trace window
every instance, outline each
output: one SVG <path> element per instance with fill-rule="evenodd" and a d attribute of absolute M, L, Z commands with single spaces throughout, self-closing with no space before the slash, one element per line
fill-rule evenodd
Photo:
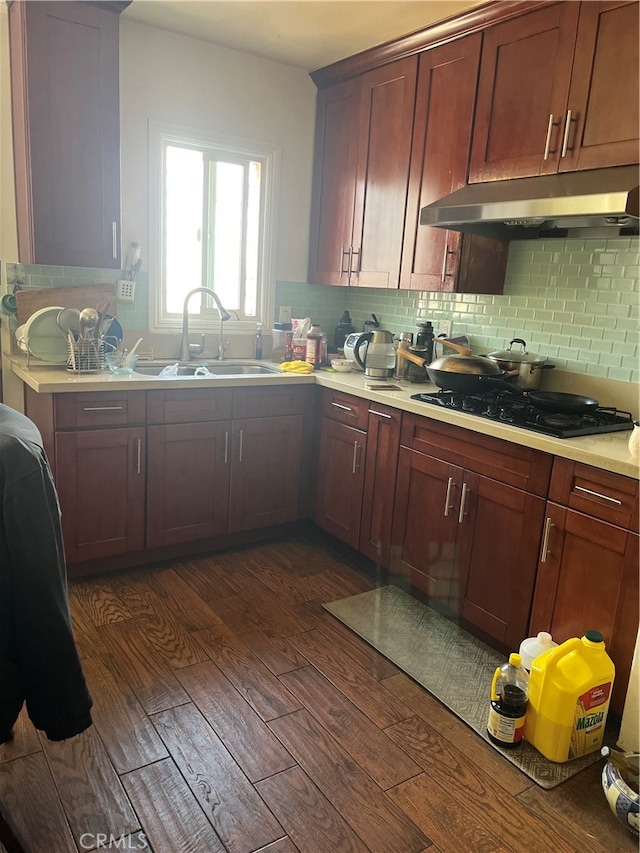
<path fill-rule="evenodd" d="M 151 196 L 151 209 L 155 216 L 151 223 L 156 245 L 152 249 L 157 268 L 153 277 L 160 285 L 150 293 L 150 327 L 157 330 L 175 328 L 181 319 L 185 295 L 194 288 L 205 287 L 213 289 L 226 309 L 234 314 L 238 321 L 224 331 L 245 330 L 271 316 L 274 299 L 274 277 L 272 269 L 275 200 L 274 189 L 279 157 L 278 147 L 221 137 L 203 136 L 192 131 L 166 129 L 152 125 L 150 160 L 152 177 L 156 186 Z M 189 304 L 190 324 L 195 327 L 208 327 L 219 314 L 206 293 L 193 297 Z"/>

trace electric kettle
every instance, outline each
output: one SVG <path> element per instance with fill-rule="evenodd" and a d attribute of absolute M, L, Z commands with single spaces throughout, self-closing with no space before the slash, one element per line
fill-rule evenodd
<path fill-rule="evenodd" d="M 394 375 L 396 360 L 396 353 L 393 341 L 393 335 L 390 331 L 382 330 L 366 332 L 359 336 L 353 347 L 353 352 L 356 362 L 363 370 L 366 378 L 382 380 L 390 378 Z M 360 348 L 366 342 L 366 349 L 363 357 L 361 357 Z"/>

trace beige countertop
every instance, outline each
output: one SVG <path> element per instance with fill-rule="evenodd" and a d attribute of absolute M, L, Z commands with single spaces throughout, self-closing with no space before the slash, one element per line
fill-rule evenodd
<path fill-rule="evenodd" d="M 397 390 L 374 390 L 366 386 L 363 373 L 353 372 L 344 374 L 322 371 L 306 376 L 279 374 L 241 378 L 233 377 L 163 378 L 146 376 L 134 373 L 126 377 L 119 377 L 107 372 L 81 376 L 71 373 L 61 366 L 42 366 L 26 365 L 26 359 L 12 359 L 12 372 L 36 393 L 65 393 L 72 392 L 140 390 L 199 387 L 227 387 L 240 383 L 244 386 L 296 384 L 315 384 L 354 395 L 468 429 L 612 472 L 640 479 L 640 460 L 633 458 L 628 451 L 629 432 L 625 431 L 565 439 L 541 435 L 528 430 L 484 419 L 470 414 L 432 406 L 410 399 L 413 394 L 438 390 L 434 385 L 426 384 L 396 383 Z"/>

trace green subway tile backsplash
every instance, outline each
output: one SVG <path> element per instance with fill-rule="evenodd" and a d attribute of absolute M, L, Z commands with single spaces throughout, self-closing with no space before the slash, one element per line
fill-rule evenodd
<path fill-rule="evenodd" d="M 25 288 L 39 288 L 70 287 L 91 284 L 114 283 L 123 276 L 121 270 L 32 265 L 7 264 L 7 286 L 11 292 L 16 284 Z M 134 304 L 117 302 L 117 317 L 125 329 L 145 329 L 148 325 L 148 274 L 142 270 L 136 279 Z"/>
<path fill-rule="evenodd" d="M 638 317 L 640 306 L 639 254 L 640 244 L 637 237 L 591 240 L 571 239 L 563 240 L 515 241 L 510 244 L 504 294 L 499 296 L 377 290 L 362 288 L 331 287 L 301 283 L 278 282 L 276 305 L 291 305 L 294 316 L 310 316 L 322 325 L 330 339 L 343 311 L 349 310 L 356 330 L 375 312 L 382 326 L 396 333 L 406 330 L 415 331 L 416 319 L 430 319 L 437 331 L 440 320 L 451 319 L 454 335 L 467 335 L 474 350 L 481 353 L 504 348 L 513 337 L 524 338 L 531 350 L 547 356 L 564 370 L 620 380 L 640 382 Z"/>
<path fill-rule="evenodd" d="M 279 281 L 276 290 L 276 317 L 278 306 L 291 305 L 293 317 L 310 317 L 324 328 L 330 340 L 344 310 L 349 310 L 356 330 L 374 313 L 384 327 L 396 333 L 414 329 L 417 319 L 431 320 L 437 332 L 441 320 L 452 320 L 454 335 L 467 335 L 474 350 L 481 353 L 504 348 L 512 338 L 524 338 L 531 350 L 547 356 L 564 370 L 640 383 L 639 347 L 640 283 L 638 238 L 614 238 L 610 239 L 518 241 L 511 243 L 503 295 L 416 292 L 336 287 Z M 110 270 L 7 264 L 7 282 L 10 290 L 16 284 L 26 287 L 53 287 L 115 281 L 121 276 L 120 270 Z M 125 328 L 144 329 L 148 323 L 148 277 L 143 271 L 137 280 L 135 304 L 118 303 L 118 316 Z"/>

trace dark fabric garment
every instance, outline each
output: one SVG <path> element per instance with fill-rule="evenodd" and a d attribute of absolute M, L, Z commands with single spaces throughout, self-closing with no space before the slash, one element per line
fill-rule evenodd
<path fill-rule="evenodd" d="M 0 403 L 0 497 L 2 504 L 0 519 L 0 736 L 8 736 L 25 700 L 30 720 L 52 740 L 62 740 L 76 735 L 91 725 L 90 709 L 92 705 L 72 633 L 58 497 L 38 429 L 27 417 Z"/>

